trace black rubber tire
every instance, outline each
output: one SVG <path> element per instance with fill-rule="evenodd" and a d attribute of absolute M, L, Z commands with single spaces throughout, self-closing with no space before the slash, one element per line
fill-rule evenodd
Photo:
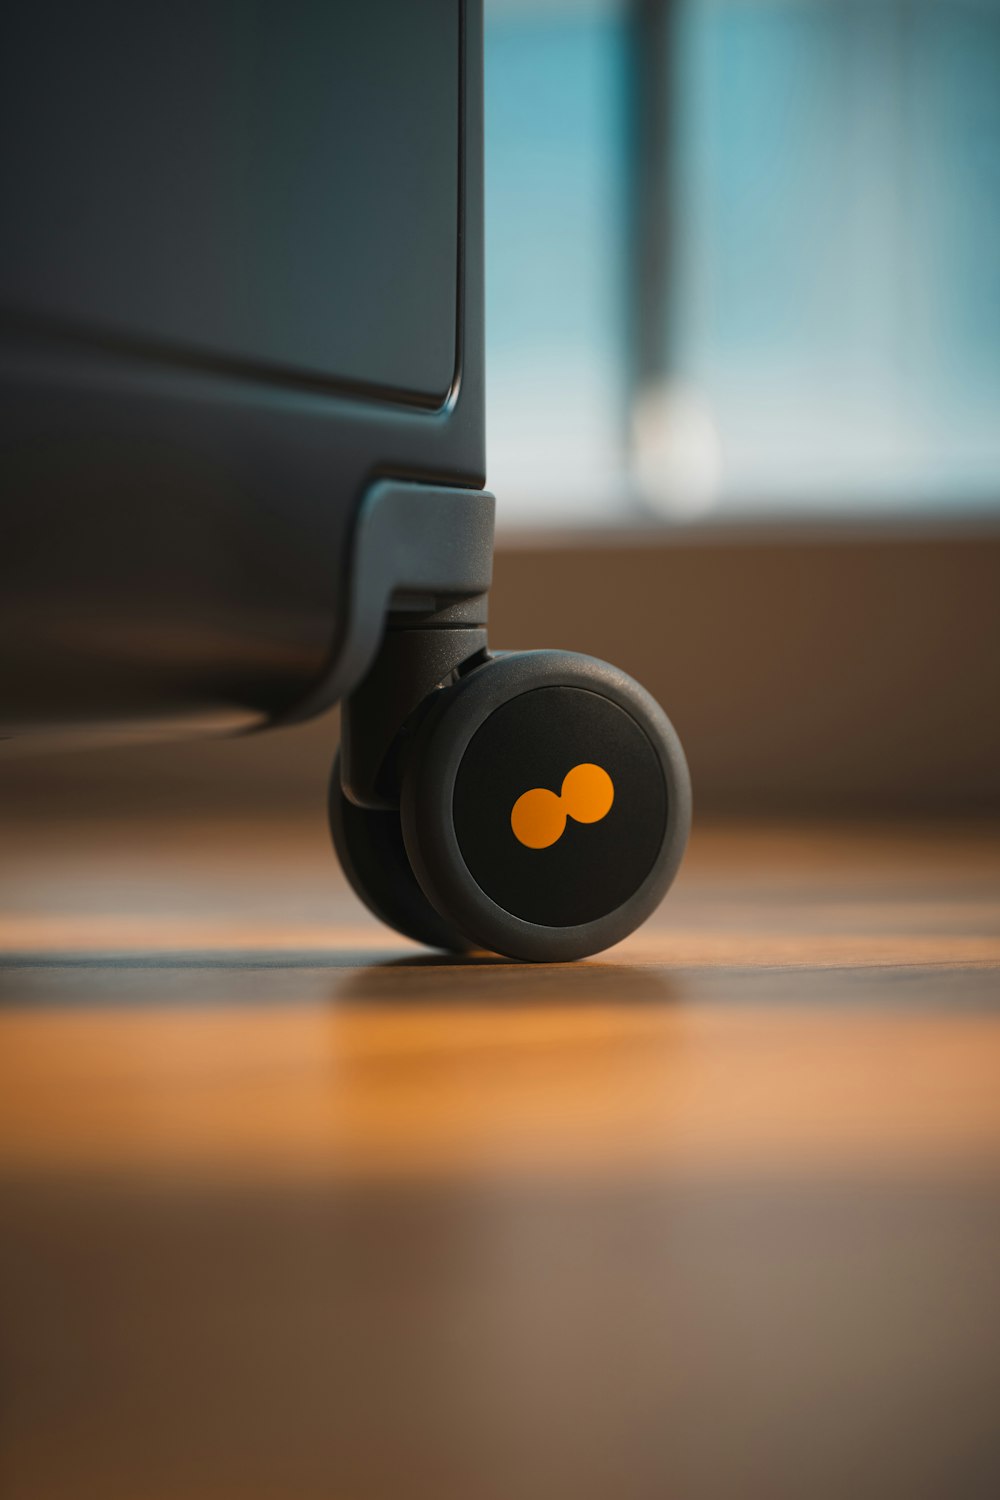
<path fill-rule="evenodd" d="M 657 907 L 677 872 L 686 845 L 691 819 L 690 781 L 681 745 L 668 719 L 650 695 L 623 672 L 592 658 L 559 651 L 537 651 L 494 657 L 440 694 L 419 730 L 404 771 L 401 804 L 402 836 L 413 872 L 435 908 L 448 914 L 475 945 L 516 959 L 541 962 L 574 960 L 600 951 L 627 936 Z M 533 845 L 516 833 L 510 804 L 512 780 L 569 807 L 566 785 L 576 760 L 603 777 L 617 800 L 593 815 L 566 814 L 563 825 L 574 829 L 561 852 L 547 864 L 532 852 L 557 845 L 564 835 L 557 831 L 548 843 Z M 470 849 L 468 820 L 458 829 L 465 808 L 489 801 L 492 781 L 483 768 L 492 754 L 507 788 L 482 815 L 487 839 L 507 864 L 499 883 L 487 855 L 478 854 L 480 878 L 475 878 L 462 848 Z M 549 903 L 549 872 L 570 868 L 565 908 L 555 920 L 523 915 L 533 903 L 537 912 Z M 643 767 L 641 775 L 613 779 L 587 750 L 588 743 L 603 745 L 609 765 L 628 752 L 626 743 L 638 745 L 632 762 Z M 523 696 L 550 687 L 572 690 L 527 703 Z M 486 892 L 507 881 L 506 905 Z M 605 832 L 596 838 L 580 829 L 606 820 Z M 552 791 L 564 769 L 567 773 L 559 796 Z M 483 726 L 519 699 L 520 705 Z M 468 750 L 477 741 L 459 780 Z"/>
<path fill-rule="evenodd" d="M 370 810 L 357 807 L 345 797 L 341 785 L 339 752 L 333 765 L 328 802 L 329 823 L 334 847 L 352 889 L 369 911 L 389 927 L 427 947 L 457 953 L 468 951 L 470 944 L 435 909 L 419 885 L 407 858 L 398 812 Z"/>

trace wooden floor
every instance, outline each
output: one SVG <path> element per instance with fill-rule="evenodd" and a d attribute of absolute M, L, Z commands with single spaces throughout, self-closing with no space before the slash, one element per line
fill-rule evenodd
<path fill-rule="evenodd" d="M 0 1495 L 14 1497 L 481 1497 L 984 1496 L 1000 1493 L 1000 837 L 994 827 L 701 826 L 676 889 L 653 922 L 613 952 L 578 966 L 524 967 L 486 959 L 447 963 L 380 929 L 339 882 L 319 824 L 13 822 L 0 833 Z"/>

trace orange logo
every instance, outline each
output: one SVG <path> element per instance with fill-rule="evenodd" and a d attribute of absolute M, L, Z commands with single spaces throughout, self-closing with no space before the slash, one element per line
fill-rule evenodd
<path fill-rule="evenodd" d="M 568 816 L 579 823 L 591 824 L 601 821 L 611 809 L 615 794 L 613 781 L 607 772 L 597 764 L 583 763 L 572 768 L 564 777 L 559 795 L 545 788 L 533 788 L 522 794 L 515 803 L 511 813 L 511 828 L 519 842 L 531 849 L 544 849 L 556 843 L 562 837 Z"/>

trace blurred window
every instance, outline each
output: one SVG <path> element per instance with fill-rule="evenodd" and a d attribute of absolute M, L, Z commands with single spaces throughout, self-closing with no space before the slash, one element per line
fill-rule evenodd
<path fill-rule="evenodd" d="M 508 520 L 813 513 L 857 514 L 991 508 L 1000 503 L 1000 0 L 524 0 L 486 0 L 488 466 Z"/>
<path fill-rule="evenodd" d="M 504 516 L 560 517 L 598 516 L 622 502 L 624 240 L 622 230 L 627 185 L 622 154 L 623 23 L 621 7 L 578 0 L 487 0 L 485 54 L 487 365 L 489 482 L 501 496 Z"/>

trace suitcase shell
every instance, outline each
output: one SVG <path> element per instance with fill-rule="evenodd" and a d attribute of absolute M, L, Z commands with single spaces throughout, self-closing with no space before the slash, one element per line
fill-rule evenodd
<path fill-rule="evenodd" d="M 493 521 L 484 465 L 481 0 L 381 0 L 367 5 L 233 0 L 100 0 L 89 6 L 42 1 L 7 13 L 0 48 L 3 198 L 7 224 L 0 248 L 0 361 L 3 488 L 0 558 L 0 740 L 20 746 L 40 735 L 247 728 L 316 712 L 345 695 L 365 674 L 389 607 L 440 608 L 488 588 Z"/>

